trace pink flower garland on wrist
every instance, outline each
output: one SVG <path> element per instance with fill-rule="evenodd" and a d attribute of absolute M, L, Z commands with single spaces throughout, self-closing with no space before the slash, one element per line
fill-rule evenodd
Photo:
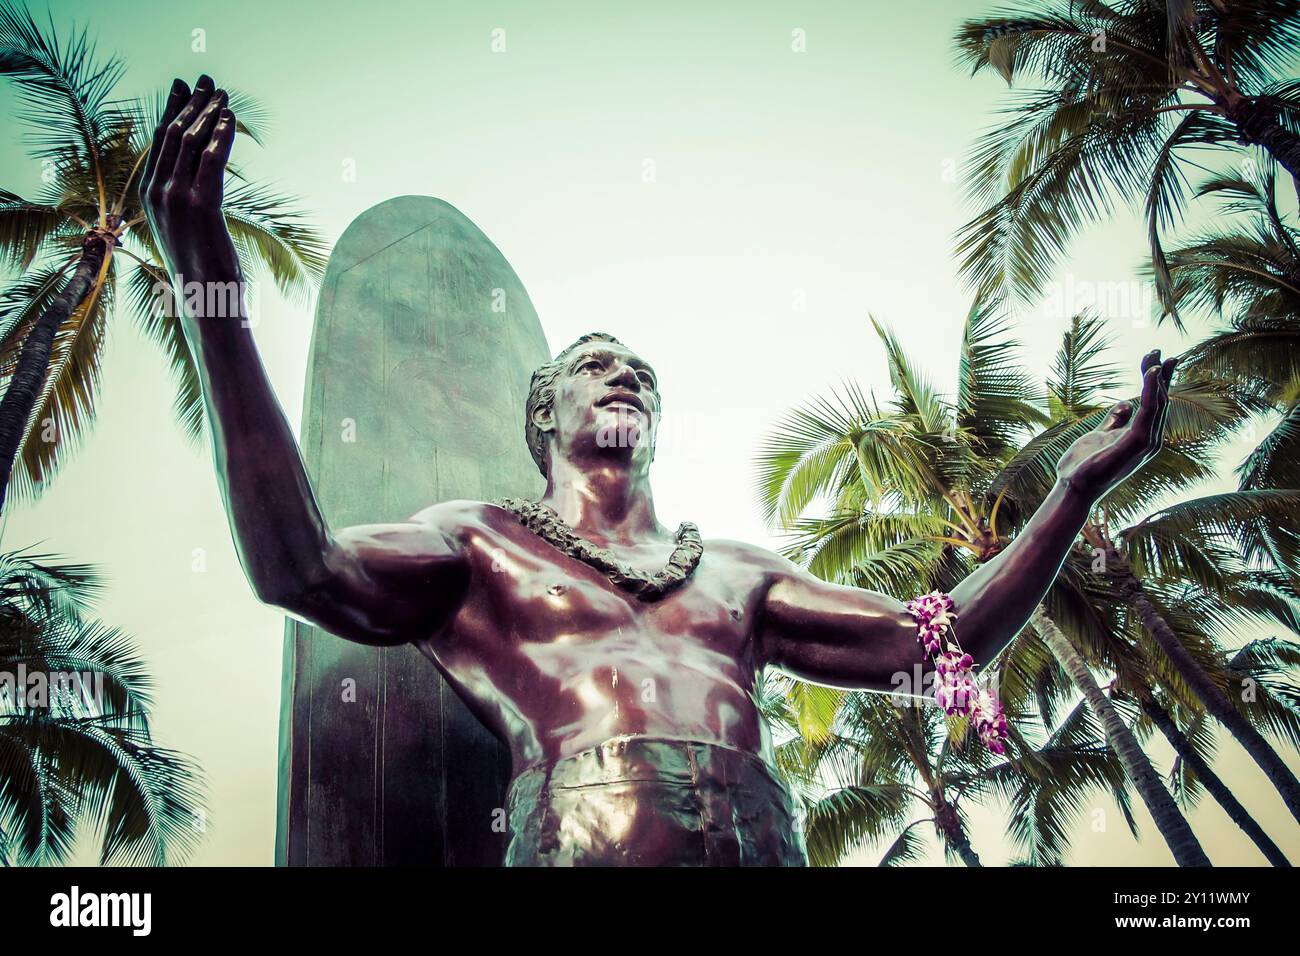
<path fill-rule="evenodd" d="M 957 617 L 953 600 L 948 594 L 936 591 L 910 600 L 905 607 L 917 623 L 918 637 L 927 656 L 933 656 L 936 668 L 935 683 L 935 699 L 948 715 L 965 715 L 974 723 L 981 740 L 993 754 L 1004 754 L 1008 731 L 1003 706 L 993 690 L 979 687 L 972 670 L 973 658 L 962 651 L 951 628 Z"/>

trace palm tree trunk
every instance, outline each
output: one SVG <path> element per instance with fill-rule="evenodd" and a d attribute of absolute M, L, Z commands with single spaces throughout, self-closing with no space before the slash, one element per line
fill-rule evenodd
<path fill-rule="evenodd" d="M 1033 614 L 1032 621 L 1035 628 L 1079 689 L 1104 727 L 1108 741 L 1152 816 L 1158 829 L 1166 841 L 1178 865 L 1207 867 L 1211 864 L 1189 824 L 1164 786 L 1132 733 L 1094 679 L 1082 656 L 1040 605 Z"/>
<path fill-rule="evenodd" d="M 939 797 L 935 814 L 935 821 L 947 844 L 954 849 L 967 867 L 983 867 L 967 836 L 963 825 L 954 807 Z"/>
<path fill-rule="evenodd" d="M 1291 174 L 1298 193 L 1300 193 L 1300 137 L 1283 126 L 1278 121 L 1277 111 L 1263 98 L 1253 97 L 1244 97 L 1227 113 L 1244 141 L 1262 146 L 1271 156 Z"/>
<path fill-rule="evenodd" d="M 80 259 L 72 276 L 31 329 L 20 351 L 13 376 L 0 404 L 0 512 L 4 506 L 6 492 L 23 435 L 40 394 L 48 369 L 54 339 L 58 331 L 90 292 L 103 264 L 108 241 L 102 234 L 92 233 L 86 237 Z"/>
<path fill-rule="evenodd" d="M 1278 847 L 1208 764 L 1204 761 L 1183 732 L 1177 727 L 1170 714 L 1153 699 L 1142 700 L 1142 709 L 1160 730 L 1181 758 L 1233 821 L 1247 834 L 1272 865 L 1279 867 L 1291 867 L 1290 862 Z"/>
<path fill-rule="evenodd" d="M 1204 704 L 1208 712 L 1223 725 L 1251 756 L 1269 778 L 1296 819 L 1300 822 L 1300 783 L 1273 748 L 1234 705 L 1227 695 L 1197 662 L 1178 639 L 1167 621 L 1151 601 L 1141 582 L 1122 558 L 1110 564 L 1112 580 L 1120 596 L 1136 610 L 1143 625 L 1180 674 Z"/>

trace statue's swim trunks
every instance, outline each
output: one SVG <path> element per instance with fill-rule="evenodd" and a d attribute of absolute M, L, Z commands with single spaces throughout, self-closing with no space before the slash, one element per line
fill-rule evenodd
<path fill-rule="evenodd" d="M 515 778 L 508 794 L 512 838 L 506 855 L 506 866 L 806 866 L 802 836 L 797 832 L 791 799 L 785 786 L 759 757 L 718 745 L 644 737 L 620 737 L 547 766 L 530 767 Z"/>

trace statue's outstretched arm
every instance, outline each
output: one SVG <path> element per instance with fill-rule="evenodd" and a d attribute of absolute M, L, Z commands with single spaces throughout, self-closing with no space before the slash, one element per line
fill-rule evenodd
<path fill-rule="evenodd" d="M 1050 587 L 1095 502 L 1158 451 L 1168 404 L 1168 387 L 1176 359 L 1161 363 L 1159 351 L 1143 359 L 1143 391 L 1138 411 L 1128 402 L 1116 406 L 1099 426 L 1076 441 L 1059 461 L 1055 487 L 1015 540 L 996 557 L 982 565 L 952 590 L 957 616 L 955 631 L 962 647 L 979 665 L 987 662 L 1018 634 Z M 914 622 L 901 601 L 865 590 L 828 584 L 792 566 L 768 588 L 757 642 L 761 659 L 812 681 L 846 688 L 893 689 L 896 674 L 908 674 L 924 659 Z"/>
<path fill-rule="evenodd" d="M 307 618 L 340 635 L 368 643 L 391 644 L 425 636 L 452 612 L 463 592 L 468 571 L 456 541 L 439 528 L 432 512 L 403 523 L 350 529 L 333 535 L 319 511 L 292 431 L 276 399 L 259 358 L 245 312 L 241 284 L 237 295 L 180 295 L 182 328 L 198 366 L 219 483 L 238 553 L 247 576 L 259 598 Z M 192 94 L 186 84 L 177 79 L 155 136 L 140 184 L 141 201 L 174 282 L 225 290 L 243 281 L 239 261 L 222 213 L 223 175 L 235 133 L 235 119 L 224 94 L 204 75 Z M 203 314 L 210 303 L 217 303 L 227 314 Z"/>

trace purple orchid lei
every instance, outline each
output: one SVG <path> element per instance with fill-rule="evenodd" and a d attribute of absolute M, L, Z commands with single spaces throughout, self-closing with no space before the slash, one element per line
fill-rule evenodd
<path fill-rule="evenodd" d="M 972 720 L 983 743 L 994 754 L 1004 754 L 1008 731 L 1003 707 L 993 690 L 979 686 L 972 670 L 973 658 L 962 651 L 951 628 L 957 617 L 953 600 L 948 594 L 936 591 L 910 600 L 905 607 L 917 623 L 918 637 L 927 656 L 933 656 L 936 668 L 935 685 L 935 699 L 948 715 L 964 715 Z"/>

